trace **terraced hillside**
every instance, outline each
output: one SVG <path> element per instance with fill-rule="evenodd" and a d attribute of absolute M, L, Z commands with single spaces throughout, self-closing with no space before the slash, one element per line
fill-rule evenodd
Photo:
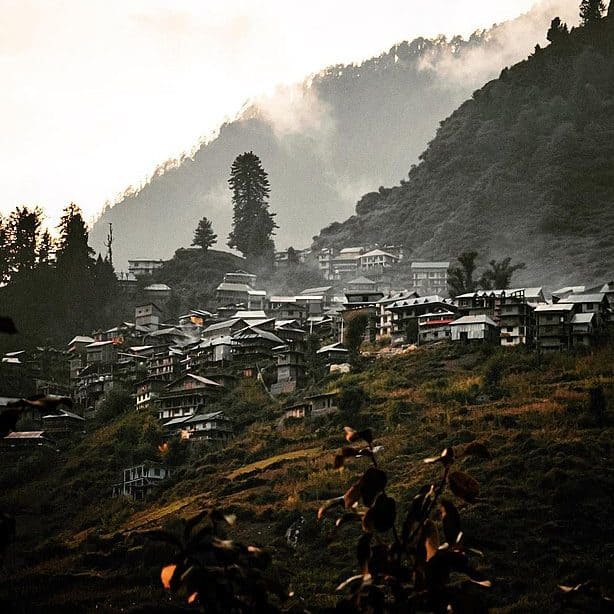
<path fill-rule="evenodd" d="M 492 589 L 480 589 L 494 612 L 550 612 L 558 609 L 557 584 L 594 579 L 606 587 L 614 575 L 614 528 L 610 520 L 614 494 L 613 441 L 614 346 L 609 345 L 589 355 L 540 355 L 521 351 L 465 348 L 444 344 L 393 357 L 366 359 L 361 371 L 325 379 L 320 388 L 339 391 L 352 406 L 333 416 L 310 422 L 296 421 L 279 426 L 280 409 L 253 380 L 243 382 L 221 402 L 227 412 L 246 426 L 225 449 L 205 449 L 189 454 L 173 444 L 166 460 L 174 466 L 174 476 L 154 498 L 139 503 L 109 499 L 110 486 L 123 465 L 155 453 L 160 437 L 155 418 L 111 407 L 87 434 L 44 462 L 38 457 L 23 459 L 2 470 L 0 506 L 18 514 L 17 542 L 8 552 L 0 585 L 0 602 L 8 612 L 116 611 L 176 611 L 182 602 L 169 598 L 159 582 L 159 571 L 170 555 L 165 547 L 143 540 L 139 533 L 157 527 L 168 527 L 208 506 L 216 506 L 238 517 L 231 536 L 266 547 L 274 553 L 274 569 L 294 593 L 292 604 L 317 611 L 336 603 L 335 586 L 355 572 L 355 543 L 360 529 L 350 525 L 341 528 L 333 540 L 333 520 L 316 521 L 316 511 L 324 501 L 343 493 L 366 466 L 359 458 L 341 471 L 333 468 L 333 456 L 343 443 L 342 426 L 371 427 L 383 448 L 377 462 L 389 473 L 388 491 L 405 509 L 419 486 L 438 474 L 421 460 L 447 447 L 478 441 L 487 445 L 493 460 L 465 459 L 463 468 L 481 482 L 481 496 L 474 504 L 458 502 L 468 542 L 485 553 L 477 565 L 493 581 Z M 588 391 L 601 386 L 610 409 L 602 418 L 591 409 Z M 300 517 L 305 518 L 295 548 L 287 544 L 285 530 Z"/>

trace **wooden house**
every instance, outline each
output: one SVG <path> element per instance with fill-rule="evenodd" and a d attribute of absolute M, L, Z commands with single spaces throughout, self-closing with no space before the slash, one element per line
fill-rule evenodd
<path fill-rule="evenodd" d="M 162 390 L 159 396 L 158 414 L 159 420 L 166 420 L 194 415 L 201 409 L 207 405 L 210 400 L 218 397 L 224 389 L 223 385 L 208 378 L 192 373 L 187 373 L 169 384 Z"/>
<path fill-rule="evenodd" d="M 112 497 L 126 496 L 137 500 L 141 500 L 155 491 L 160 482 L 171 475 L 170 469 L 160 463 L 152 461 L 147 461 L 138 465 L 125 468 L 122 472 L 122 481 L 113 485 Z"/>

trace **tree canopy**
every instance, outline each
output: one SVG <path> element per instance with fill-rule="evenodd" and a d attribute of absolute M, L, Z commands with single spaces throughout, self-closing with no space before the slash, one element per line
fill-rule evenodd
<path fill-rule="evenodd" d="M 207 217 L 203 217 L 199 222 L 197 227 L 195 230 L 192 245 L 202 248 L 203 252 L 207 252 L 207 250 L 215 244 L 217 237 L 213 230 L 212 223 Z"/>
<path fill-rule="evenodd" d="M 232 192 L 233 212 L 233 227 L 228 240 L 229 247 L 238 249 L 246 258 L 272 262 L 274 251 L 273 235 L 277 226 L 274 220 L 275 215 L 268 210 L 268 201 L 270 190 L 268 177 L 257 155 L 250 151 L 237 156 L 232 165 L 229 185 Z"/>

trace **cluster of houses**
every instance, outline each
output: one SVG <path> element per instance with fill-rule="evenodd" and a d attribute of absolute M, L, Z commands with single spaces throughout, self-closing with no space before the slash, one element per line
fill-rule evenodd
<path fill-rule="evenodd" d="M 347 281 L 304 290 L 293 296 L 272 295 L 258 287 L 257 276 L 243 271 L 228 272 L 217 288 L 213 310 L 193 309 L 170 322 L 154 300 L 136 306 L 133 320 L 103 331 L 75 336 L 63 350 L 53 350 L 55 365 L 65 359 L 70 382 L 66 388 L 40 378 L 37 391 L 71 395 L 78 412 L 65 414 L 61 420 L 48 416 L 37 430 L 11 434 L 0 445 L 21 449 L 28 446 L 53 446 L 54 437 L 84 428 L 84 419 L 94 415 L 107 394 L 116 388 L 132 392 L 135 411 L 155 413 L 168 438 L 178 438 L 191 443 L 223 443 L 233 436 L 233 423 L 221 408 L 223 397 L 242 378 L 256 378 L 270 396 L 279 398 L 283 406 L 282 420 L 323 416 L 337 410 L 336 392 L 309 393 L 299 403 L 283 404 L 284 394 L 294 399 L 307 386 L 307 365 L 313 360 L 332 371 L 348 371 L 349 352 L 345 342 L 349 323 L 358 316 L 365 316 L 364 340 L 398 345 L 422 345 L 443 340 L 461 343 L 490 343 L 505 346 L 525 345 L 543 350 L 564 350 L 595 345 L 608 326 L 614 322 L 614 282 L 592 287 L 579 286 L 557 289 L 547 301 L 542 288 L 519 288 L 471 292 L 451 298 L 445 297 L 448 262 L 411 262 L 409 288 L 395 290 L 366 275 L 371 265 L 386 266 L 387 254 L 341 250 L 334 263 L 353 261 L 352 271 L 363 273 Z M 140 498 L 169 474 L 167 468 L 152 462 L 126 468 L 122 482 L 114 486 L 114 493 Z M 0 359 L 3 386 L 18 379 L 18 374 L 42 359 L 24 351 L 5 354 Z M 156 260 L 146 264 L 155 271 Z M 0 404 L 11 400 L 0 396 Z"/>

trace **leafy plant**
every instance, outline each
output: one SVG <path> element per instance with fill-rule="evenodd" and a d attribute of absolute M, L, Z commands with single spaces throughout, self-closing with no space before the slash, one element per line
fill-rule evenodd
<path fill-rule="evenodd" d="M 481 493 L 479 483 L 467 473 L 453 468 L 458 461 L 469 456 L 490 459 L 490 453 L 483 444 L 475 441 L 458 450 L 448 447 L 438 456 L 425 459 L 424 463 L 442 465 L 442 473 L 439 479 L 420 488 L 411 501 L 401 523 L 396 500 L 386 492 L 387 475 L 378 465 L 376 457 L 380 447 L 375 445 L 371 428 L 360 431 L 345 426 L 345 438 L 349 445 L 364 441 L 364 445 L 343 446 L 335 458 L 335 467 L 341 469 L 349 458 L 368 458 L 371 464 L 354 484 L 342 495 L 326 502 L 318 511 L 318 519 L 322 520 L 330 511 L 338 507 L 344 510 L 334 523 L 337 531 L 344 525 L 360 521 L 362 532 L 355 547 L 360 572 L 343 581 L 336 590 L 347 593 L 338 607 L 343 612 L 472 612 L 483 606 L 480 597 L 471 592 L 467 586 L 474 584 L 489 587 L 491 582 L 470 563 L 470 556 L 482 553 L 465 546 L 460 515 L 452 500 L 442 497 L 447 489 L 456 497 L 469 503 L 475 502 Z M 453 572 L 466 576 L 470 582 L 459 585 L 451 584 L 450 577 Z M 440 526 L 445 542 L 440 541 Z"/>
<path fill-rule="evenodd" d="M 214 509 L 203 511 L 182 523 L 182 529 L 179 535 L 165 530 L 154 530 L 144 533 L 147 538 L 171 545 L 176 551 L 175 557 L 161 568 L 160 578 L 164 588 L 179 595 L 191 604 L 209 613 L 277 612 L 279 603 L 287 599 L 288 594 L 280 582 L 265 573 L 271 562 L 271 556 L 261 548 L 251 545 L 245 545 L 227 538 L 225 529 L 235 524 L 236 517 Z"/>

